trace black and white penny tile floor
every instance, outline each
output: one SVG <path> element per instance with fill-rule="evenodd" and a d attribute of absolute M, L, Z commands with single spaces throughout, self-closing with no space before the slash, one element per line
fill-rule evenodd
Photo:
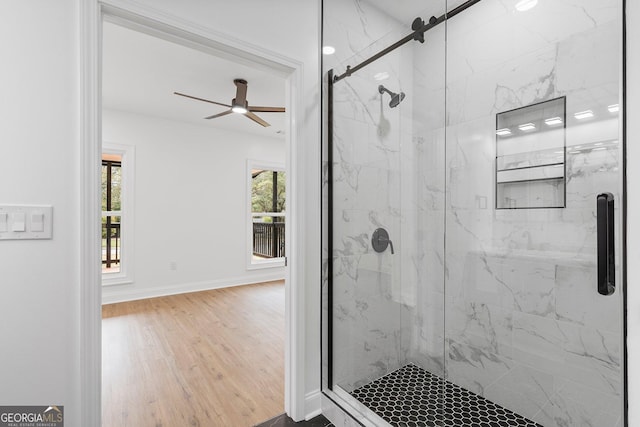
<path fill-rule="evenodd" d="M 353 396 L 394 427 L 542 427 L 542 426 L 494 403 L 474 393 L 445 380 L 414 365 L 407 365 L 389 374 L 350 392 Z"/>

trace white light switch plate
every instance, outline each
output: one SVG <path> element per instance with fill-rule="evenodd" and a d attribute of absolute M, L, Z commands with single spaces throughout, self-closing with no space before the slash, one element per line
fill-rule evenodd
<path fill-rule="evenodd" d="M 0 218 L 7 221 L 0 225 L 0 241 L 5 240 L 21 240 L 48 239 L 52 239 L 52 232 L 53 220 L 52 222 L 53 207 L 49 205 L 0 205 Z"/>

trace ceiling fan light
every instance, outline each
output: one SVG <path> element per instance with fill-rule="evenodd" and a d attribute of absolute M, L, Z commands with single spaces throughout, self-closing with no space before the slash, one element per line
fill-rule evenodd
<path fill-rule="evenodd" d="M 247 109 L 241 106 L 234 106 L 233 105 L 232 110 L 234 113 L 243 114 L 247 113 Z"/>

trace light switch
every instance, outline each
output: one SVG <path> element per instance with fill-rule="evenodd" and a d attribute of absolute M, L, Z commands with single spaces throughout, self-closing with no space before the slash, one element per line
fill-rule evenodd
<path fill-rule="evenodd" d="M 52 239 L 53 235 L 53 207 L 50 205 L 29 205 L 7 204 L 0 204 L 0 245 L 4 245 L 3 241 L 20 240 L 45 240 Z"/>
<path fill-rule="evenodd" d="M 35 211 L 31 213 L 31 225 L 30 230 L 33 232 L 43 232 L 44 230 L 44 213 L 40 211 Z"/>
<path fill-rule="evenodd" d="M 25 232 L 26 230 L 25 217 L 25 213 L 23 212 L 16 212 L 11 215 L 11 219 L 12 225 L 11 230 L 14 232 Z"/>

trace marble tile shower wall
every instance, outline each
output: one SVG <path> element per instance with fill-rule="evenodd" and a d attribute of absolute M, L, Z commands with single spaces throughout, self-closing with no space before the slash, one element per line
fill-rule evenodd
<path fill-rule="evenodd" d="M 335 304 L 337 325 L 334 330 L 336 382 L 348 390 L 383 375 L 404 364 L 415 363 L 435 373 L 444 374 L 444 268 L 444 98 L 445 32 L 443 26 L 431 31 L 427 44 L 411 44 L 377 61 L 335 87 L 334 118 L 334 142 L 337 148 L 334 171 L 334 193 L 339 221 L 360 224 L 358 266 L 362 267 L 355 279 L 344 280 L 344 262 L 353 267 L 354 257 L 345 257 L 336 244 L 334 254 L 334 271 L 341 266 L 334 278 L 334 295 L 345 292 Z M 366 1 L 325 1 L 325 43 L 336 47 L 337 55 L 325 59 L 325 70 L 335 67 L 338 73 L 406 35 L 410 24 L 388 18 Z M 380 213 L 391 213 L 390 230 L 398 256 L 371 253 L 369 241 L 372 231 L 381 224 Z M 405 90 L 407 97 L 400 107 L 391 110 L 371 93 L 379 82 L 395 90 Z M 427 11 L 423 2 L 405 2 L 406 16 L 440 16 L 445 10 L 445 2 L 432 2 Z M 334 234 L 337 240 L 354 234 L 344 234 L 334 217 Z M 353 319 L 346 316 L 359 308 L 361 312 Z M 380 82 L 375 79 L 382 73 L 389 77 Z M 350 300 L 356 292 L 359 300 Z M 353 210 L 360 209 L 359 218 Z M 373 323 L 367 319 L 377 318 Z"/>
<path fill-rule="evenodd" d="M 333 185 L 334 207 L 333 225 L 334 239 L 333 263 L 334 333 L 334 370 L 336 382 L 348 390 L 363 384 L 401 366 L 404 359 L 401 346 L 401 311 L 402 301 L 401 286 L 403 282 L 402 257 L 393 254 L 388 250 L 381 254 L 374 252 L 370 242 L 373 230 L 382 227 L 388 230 L 396 252 L 402 254 L 406 243 L 402 234 L 401 183 L 400 161 L 402 120 L 399 109 L 389 109 L 387 96 L 378 94 L 376 82 L 359 76 L 354 76 L 334 87 L 334 178 Z M 396 54 L 384 59 L 390 61 L 402 59 Z"/>
<path fill-rule="evenodd" d="M 407 363 L 409 359 L 409 347 L 415 327 L 415 308 L 424 286 L 417 286 L 424 273 L 420 269 L 424 256 L 418 244 L 424 237 L 416 232 L 416 224 L 423 208 L 418 202 L 422 189 L 416 177 L 419 164 L 416 157 L 421 150 L 416 142 L 427 139 L 416 137 L 413 127 L 415 122 L 413 113 L 418 97 L 413 93 L 414 53 L 411 49 L 401 49 L 388 55 L 361 71 L 335 85 L 333 109 L 334 121 L 334 214 L 333 218 L 334 251 L 333 255 L 334 277 L 334 381 L 348 391 L 379 377 Z M 336 55 L 325 59 L 325 71 L 334 67 L 338 73 L 390 44 L 406 34 L 408 26 L 385 15 L 366 1 L 325 1 L 325 44 L 336 46 Z M 375 253 L 370 245 L 371 234 L 379 226 L 389 231 L 396 253 Z M 379 83 L 396 92 L 404 91 L 408 97 L 398 108 L 390 108 L 388 95 L 381 96 L 376 89 Z M 438 364 L 442 367 L 442 344 Z M 443 101 L 436 111 L 443 111 Z M 443 55 L 440 60 L 441 69 L 444 65 Z"/>
<path fill-rule="evenodd" d="M 515 13 L 506 1 L 485 0 L 449 22 L 447 42 L 447 131 L 446 310 L 446 371 L 448 379 L 546 426 L 614 426 L 620 424 L 621 402 L 621 293 L 605 298 L 597 294 L 595 272 L 595 195 L 603 191 L 617 192 L 619 185 L 618 117 L 606 107 L 619 101 L 619 1 L 576 3 L 572 1 L 541 2 L 528 13 Z M 562 96 L 567 96 L 567 192 L 566 209 L 494 210 L 495 113 Z M 589 109 L 594 111 L 597 119 L 584 123 L 573 119 L 573 113 Z"/>
<path fill-rule="evenodd" d="M 403 150 L 407 155 L 402 157 L 403 178 L 413 183 L 405 199 L 404 209 L 412 215 L 405 228 L 415 235 L 412 250 L 404 254 L 412 263 L 405 268 L 415 274 L 416 280 L 403 283 L 404 293 L 411 296 L 404 300 L 404 313 L 403 348 L 407 355 L 407 362 L 418 365 L 435 374 L 444 376 L 445 335 L 444 320 L 444 277 L 445 267 L 444 263 L 445 167 L 445 49 L 446 29 L 444 25 L 429 30 L 425 44 L 413 43 L 404 48 L 411 51 L 414 80 L 411 90 L 413 110 L 412 115 L 412 146 Z"/>
<path fill-rule="evenodd" d="M 408 47 L 395 51 L 335 86 L 334 119 L 334 201 L 334 322 L 334 369 L 336 382 L 349 391 L 411 361 L 435 372 L 443 373 L 443 262 L 444 128 L 444 29 L 437 29 L 432 40 L 438 53 L 436 62 L 417 47 Z M 407 34 L 410 23 L 391 18 L 366 1 L 330 1 L 325 1 L 325 43 L 336 47 L 336 55 L 325 59 L 325 71 L 334 67 L 338 72 L 379 51 Z M 388 228 L 397 255 L 374 253 L 370 245 L 371 232 L 380 226 Z M 445 1 L 432 2 L 426 12 L 424 2 L 412 0 L 404 3 L 408 16 L 438 16 L 445 12 Z M 390 110 L 387 95 L 380 97 L 376 90 L 380 82 L 394 91 L 404 91 L 407 97 L 399 107 Z M 420 177 L 426 163 L 432 176 Z M 430 66 L 414 67 L 417 58 Z M 441 206 L 439 211 L 429 209 L 433 205 Z M 425 179 L 431 179 L 432 183 L 425 186 Z M 432 285 L 423 286 L 426 279 Z"/>

